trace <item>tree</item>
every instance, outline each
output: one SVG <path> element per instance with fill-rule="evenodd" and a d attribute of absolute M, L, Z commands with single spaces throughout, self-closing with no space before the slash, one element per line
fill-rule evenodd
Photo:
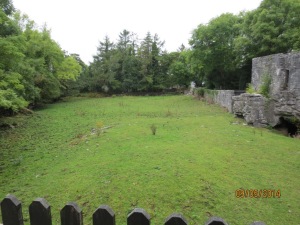
<path fill-rule="evenodd" d="M 42 30 L 35 29 L 35 23 L 25 16 L 18 12 L 12 14 L 14 10 L 12 2 L 7 0 L 0 2 L 0 59 L 0 114 L 16 112 L 30 104 L 35 104 L 39 102 L 47 102 L 60 98 L 62 89 L 68 88 L 66 84 L 69 80 L 75 80 L 79 75 L 81 71 L 81 67 L 74 57 L 66 56 L 64 52 L 60 47 L 51 37 L 50 31 L 45 26 Z"/>
<path fill-rule="evenodd" d="M 89 69 L 89 66 L 84 63 L 81 59 L 79 55 L 80 54 L 72 53 L 74 54 L 70 54 L 70 57 L 74 58 L 77 62 L 80 67 L 81 72 L 80 73 L 76 80 L 68 80 L 64 81 L 64 85 L 66 89 L 63 91 L 63 95 L 67 95 L 74 96 L 81 92 L 86 92 L 91 91 L 91 87 L 93 82 Z"/>
<path fill-rule="evenodd" d="M 78 62 L 71 56 L 66 56 L 62 62 L 58 67 L 56 73 L 57 78 L 61 81 L 72 80 L 76 80 L 77 78 L 80 74 L 82 69 Z"/>
<path fill-rule="evenodd" d="M 117 71 L 119 67 L 119 56 L 117 55 L 117 51 L 113 42 L 112 43 L 107 35 L 102 42 L 100 42 L 97 48 L 97 53 L 94 57 L 94 61 L 91 63 L 90 68 L 93 77 L 94 85 L 92 85 L 94 90 L 99 91 L 106 91 L 115 90 L 120 88 L 120 82 L 116 78 Z"/>
<path fill-rule="evenodd" d="M 237 87 L 238 79 L 236 71 L 234 44 L 234 40 L 239 34 L 239 25 L 241 22 L 241 17 L 228 13 L 213 19 L 206 25 L 199 25 L 197 29 L 193 31 L 192 37 L 190 41 L 193 51 L 192 57 L 194 61 L 198 60 L 199 67 L 204 72 L 206 84 L 211 88 L 217 88 L 224 89 Z"/>
<path fill-rule="evenodd" d="M 181 87 L 185 88 L 189 86 L 191 81 L 195 81 L 194 77 L 191 72 L 191 66 L 190 61 L 191 63 L 190 57 L 191 51 L 189 50 L 183 50 L 182 48 L 181 52 L 177 52 L 173 53 L 175 56 L 175 60 L 174 58 L 169 68 L 169 72 L 171 76 L 171 80 L 174 87 L 174 85 Z"/>
<path fill-rule="evenodd" d="M 149 32 L 148 32 L 142 42 L 138 51 L 138 56 L 141 62 L 141 76 L 142 78 L 140 84 L 140 89 L 143 90 L 160 90 L 164 88 L 164 77 L 160 70 L 160 64 L 159 66 L 160 57 L 162 53 L 162 48 L 164 44 L 164 42 L 160 41 L 158 35 L 156 34 L 152 37 L 151 33 Z"/>
<path fill-rule="evenodd" d="M 25 41 L 22 37 L 19 29 L 15 22 L 4 13 L 3 8 L 7 9 L 1 1 L 0 18 L 0 81 L 0 114 L 7 112 L 11 113 L 16 112 L 20 109 L 25 107 L 29 104 L 25 99 L 25 87 L 22 76 L 18 70 L 24 58 L 24 54 L 23 53 L 24 49 Z"/>
<path fill-rule="evenodd" d="M 235 47 L 240 56 L 240 60 L 241 64 L 247 64 L 252 58 L 277 53 L 286 53 L 291 51 L 300 49 L 300 2 L 297 0 L 264 0 L 259 7 L 255 10 L 245 13 L 244 20 L 241 29 L 241 33 L 235 43 Z"/>

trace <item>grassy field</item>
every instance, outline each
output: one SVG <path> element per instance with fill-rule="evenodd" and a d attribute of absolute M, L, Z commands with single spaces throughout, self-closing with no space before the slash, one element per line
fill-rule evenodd
<path fill-rule="evenodd" d="M 16 121 L 16 128 L 0 132 L 0 200 L 9 193 L 15 195 L 22 201 L 25 220 L 25 224 L 29 224 L 28 207 L 32 200 L 38 197 L 46 198 L 51 205 L 54 220 L 52 224 L 59 224 L 59 211 L 68 201 L 75 201 L 82 208 L 84 215 L 84 224 L 91 224 L 92 213 L 100 204 L 107 204 L 115 211 L 117 225 L 126 225 L 126 215 L 135 207 L 144 208 L 151 216 L 151 223 L 155 225 L 163 224 L 165 218 L 174 212 L 182 213 L 191 225 L 202 224 L 212 215 L 222 217 L 231 225 L 249 224 L 254 221 L 263 221 L 269 225 L 300 225 L 300 140 L 285 137 L 266 129 L 260 129 L 243 125 L 243 121 L 235 118 L 218 106 L 210 105 L 187 96 L 160 96 L 158 97 L 139 97 L 83 98 L 74 98 L 67 101 L 51 105 L 39 110 L 35 114 L 10 119 Z M 265 189 L 280 190 L 281 198 L 236 198 L 235 191 L 240 188 L 247 189 Z M 151 126 L 156 129 L 156 135 L 152 134 Z"/>

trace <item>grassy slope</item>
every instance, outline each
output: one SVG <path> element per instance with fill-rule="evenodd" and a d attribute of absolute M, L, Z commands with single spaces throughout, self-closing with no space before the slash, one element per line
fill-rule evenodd
<path fill-rule="evenodd" d="M 76 201 L 83 210 L 85 224 L 91 224 L 90 218 L 94 210 L 101 204 L 109 204 L 116 213 L 116 223 L 122 225 L 126 223 L 126 215 L 135 207 L 142 207 L 152 216 L 152 225 L 162 224 L 165 218 L 174 212 L 181 212 L 191 224 L 203 224 L 212 214 L 224 218 L 230 225 L 249 224 L 255 220 L 261 220 L 270 225 L 298 224 L 300 216 L 300 149 L 299 140 L 284 137 L 264 129 L 258 129 L 233 123 L 236 119 L 219 107 L 206 104 L 185 96 L 170 96 L 168 97 L 124 97 L 93 99 L 72 99 L 67 102 L 51 105 L 26 118 L 19 118 L 19 123 L 23 119 L 23 125 L 0 135 L 0 199 L 9 193 L 16 195 L 23 203 L 26 224 L 29 224 L 27 209 L 32 200 L 38 197 L 45 197 L 51 205 L 55 224 L 59 223 L 59 210 L 69 201 Z M 239 199 L 234 196 L 237 188 L 252 189 L 281 189 L 282 198 L 249 198 Z M 102 126 L 112 126 L 100 135 L 94 132 Z M 150 127 L 153 123 L 157 126 L 157 134 L 152 136 Z"/>

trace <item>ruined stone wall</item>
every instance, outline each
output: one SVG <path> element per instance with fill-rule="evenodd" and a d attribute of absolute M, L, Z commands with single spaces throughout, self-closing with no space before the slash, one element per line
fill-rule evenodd
<path fill-rule="evenodd" d="M 280 117 L 300 120 L 300 51 L 299 53 L 279 54 L 256 58 L 252 59 L 252 79 L 251 83 L 257 93 L 255 94 L 242 93 L 238 91 L 230 90 L 220 90 L 204 94 L 205 99 L 226 108 L 230 112 L 238 116 L 244 117 L 247 123 L 256 126 L 275 126 L 281 123 Z M 258 94 L 263 84 L 264 78 L 267 76 L 270 80 L 268 97 Z"/>
<path fill-rule="evenodd" d="M 219 90 L 215 96 L 214 97 L 214 102 L 219 105 L 226 108 L 231 114 L 232 112 L 232 98 L 235 94 L 234 90 Z"/>
<path fill-rule="evenodd" d="M 275 97 L 281 92 L 286 92 L 286 91 L 294 93 L 295 96 L 300 96 L 300 53 L 290 53 L 288 54 L 279 54 L 271 55 L 263 57 L 255 58 L 252 61 L 252 78 L 251 82 L 256 91 L 259 91 L 263 81 L 264 76 L 271 76 L 270 95 L 271 97 Z"/>
<path fill-rule="evenodd" d="M 253 125 L 257 127 L 264 127 L 269 125 L 273 126 L 277 125 L 279 121 L 279 117 L 274 115 L 274 101 L 270 100 L 259 94 L 250 94 L 246 93 L 241 95 L 233 97 L 233 113 L 238 116 L 243 117 L 246 121 L 249 124 Z"/>
<path fill-rule="evenodd" d="M 269 88 L 269 98 L 265 98 L 264 96 L 257 94 L 243 94 L 237 97 L 233 97 L 233 113 L 240 116 L 243 116 L 247 122 L 259 126 L 269 125 L 274 126 L 280 123 L 280 117 L 294 117 L 300 119 L 300 53 L 292 53 L 288 54 L 278 54 L 262 57 L 252 59 L 252 85 L 257 92 L 259 92 L 264 80 L 264 77 L 268 76 L 271 80 Z"/>

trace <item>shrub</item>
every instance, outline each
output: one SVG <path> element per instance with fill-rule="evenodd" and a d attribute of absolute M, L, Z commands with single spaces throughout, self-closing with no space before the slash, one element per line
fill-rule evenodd
<path fill-rule="evenodd" d="M 200 87 L 200 88 L 197 89 L 196 92 L 198 96 L 203 97 L 204 97 L 205 92 L 205 88 Z"/>

